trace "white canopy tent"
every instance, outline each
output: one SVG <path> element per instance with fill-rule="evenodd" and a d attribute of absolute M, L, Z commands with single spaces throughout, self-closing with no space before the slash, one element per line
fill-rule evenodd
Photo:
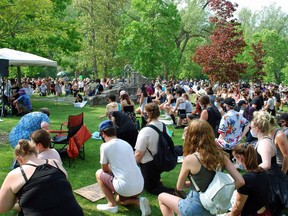
<path fill-rule="evenodd" d="M 4 59 L 9 60 L 9 65 L 12 66 L 48 66 L 57 67 L 57 62 L 49 59 L 45 58 L 29 53 L 15 50 L 6 48 L 2 48 L 1 50 L 0 48 L 0 59 Z"/>
<path fill-rule="evenodd" d="M 15 50 L 6 48 L 2 48 L 1 50 L 0 48 L 0 59 L 4 59 L 9 61 L 9 66 L 16 66 L 17 68 L 17 77 L 19 85 L 20 87 L 21 85 L 21 73 L 20 66 L 44 66 L 57 67 L 57 62 L 49 59 L 45 58 L 29 53 Z M 4 87 L 3 85 L 2 100 L 2 107 L 1 112 L 0 121 L 4 121 L 1 119 L 3 116 L 4 110 L 3 95 L 4 91 Z"/>

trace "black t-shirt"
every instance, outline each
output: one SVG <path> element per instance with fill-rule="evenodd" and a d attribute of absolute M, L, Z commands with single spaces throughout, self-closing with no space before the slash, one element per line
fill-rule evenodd
<path fill-rule="evenodd" d="M 248 195 L 248 198 L 242 210 L 241 215 L 242 216 L 248 216 L 255 215 L 258 210 L 264 206 L 267 207 L 268 205 L 269 191 L 269 180 L 267 175 L 265 171 L 261 171 L 263 172 L 248 172 L 243 175 L 243 177 L 245 181 L 245 185 L 241 187 L 237 190 L 237 192 L 244 195 Z"/>
<path fill-rule="evenodd" d="M 257 111 L 261 109 L 262 107 L 262 103 L 260 98 L 259 97 L 255 97 L 251 102 L 251 105 L 255 105 L 254 104 L 256 105 L 256 109 Z"/>

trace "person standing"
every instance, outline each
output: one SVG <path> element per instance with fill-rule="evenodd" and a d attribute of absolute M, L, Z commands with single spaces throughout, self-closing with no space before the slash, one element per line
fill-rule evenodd
<path fill-rule="evenodd" d="M 118 208 L 117 203 L 121 205 L 137 205 L 139 206 L 143 216 L 150 215 L 151 211 L 148 199 L 144 197 L 139 197 L 139 196 L 143 190 L 144 182 L 141 172 L 135 161 L 132 147 L 127 142 L 116 137 L 116 129 L 113 124 L 113 122 L 109 120 L 105 120 L 100 123 L 99 126 L 100 135 L 104 142 L 100 148 L 100 157 L 101 169 L 97 170 L 96 177 L 98 183 L 108 202 L 107 204 L 99 204 L 96 206 L 99 211 L 106 211 L 112 213 L 118 213 Z M 117 194 L 116 199 L 114 198 L 114 194 Z"/>

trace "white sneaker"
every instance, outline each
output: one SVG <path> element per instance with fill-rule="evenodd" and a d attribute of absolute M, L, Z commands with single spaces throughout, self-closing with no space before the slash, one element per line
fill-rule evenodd
<path fill-rule="evenodd" d="M 102 211 L 106 211 L 114 214 L 118 212 L 118 206 L 111 207 L 107 205 L 109 204 L 99 204 L 95 207 L 99 210 Z"/>
<path fill-rule="evenodd" d="M 140 197 L 139 200 L 140 205 L 140 209 L 142 213 L 142 215 L 140 216 L 147 216 L 151 214 L 151 211 L 148 199 L 145 197 Z"/>

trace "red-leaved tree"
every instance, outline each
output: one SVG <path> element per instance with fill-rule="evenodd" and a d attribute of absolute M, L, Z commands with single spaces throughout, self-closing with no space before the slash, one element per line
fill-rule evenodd
<path fill-rule="evenodd" d="M 211 44 L 206 45 L 198 47 L 194 54 L 193 61 L 199 64 L 203 67 L 202 73 L 207 73 L 212 83 L 219 81 L 220 83 L 227 82 L 238 81 L 241 73 L 245 73 L 245 69 L 247 68 L 247 64 L 242 63 L 238 63 L 235 58 L 238 54 L 242 53 L 244 48 L 246 44 L 244 40 L 243 32 L 238 28 L 240 24 L 234 19 L 231 19 L 237 5 L 233 5 L 230 1 L 224 0 L 210 0 L 209 5 L 215 13 L 215 16 L 210 18 L 210 22 L 215 23 L 215 28 L 209 38 L 211 42 Z"/>

